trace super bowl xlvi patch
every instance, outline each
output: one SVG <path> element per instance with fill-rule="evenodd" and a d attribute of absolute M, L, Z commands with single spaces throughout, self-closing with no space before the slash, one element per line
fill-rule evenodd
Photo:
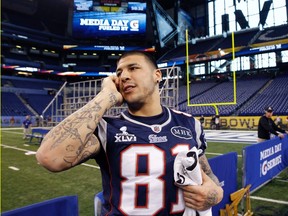
<path fill-rule="evenodd" d="M 176 127 L 172 127 L 171 130 L 170 130 L 173 135 L 179 138 L 188 139 L 192 139 L 192 133 L 190 129 L 180 126 L 174 126 Z"/>
<path fill-rule="evenodd" d="M 128 127 L 124 126 L 120 128 L 120 131 L 122 131 L 122 133 L 118 133 L 114 136 L 115 138 L 115 142 L 135 142 L 137 139 L 135 135 L 134 134 L 130 134 L 127 132 L 127 128 Z"/>

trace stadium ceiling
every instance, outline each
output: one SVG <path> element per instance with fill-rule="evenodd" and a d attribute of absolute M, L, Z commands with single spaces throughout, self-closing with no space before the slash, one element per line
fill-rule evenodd
<path fill-rule="evenodd" d="M 180 0 L 179 2 L 182 4 L 186 5 L 186 4 L 190 6 L 191 7 L 204 4 L 207 2 L 213 1 L 215 0 Z M 165 9 L 170 9 L 174 7 L 175 6 L 175 2 L 179 0 L 157 0 L 158 3 Z"/>

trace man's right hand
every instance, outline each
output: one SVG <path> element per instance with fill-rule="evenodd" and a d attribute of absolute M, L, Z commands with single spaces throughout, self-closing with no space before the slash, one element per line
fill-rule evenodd
<path fill-rule="evenodd" d="M 284 138 L 284 134 L 280 133 L 278 135 L 279 138 L 283 139 Z"/>
<path fill-rule="evenodd" d="M 115 104 L 120 105 L 122 104 L 124 100 L 122 95 L 121 94 L 118 90 L 119 80 L 117 79 L 119 79 L 116 75 L 112 75 L 103 79 L 101 89 L 102 87 L 102 91 L 109 91 L 109 92 L 114 94 L 116 98 L 117 102 L 117 103 Z"/>

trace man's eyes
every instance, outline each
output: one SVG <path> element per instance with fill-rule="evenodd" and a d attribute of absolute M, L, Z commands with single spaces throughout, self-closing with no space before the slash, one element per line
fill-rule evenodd
<path fill-rule="evenodd" d="M 136 67 L 130 67 L 129 70 L 132 71 L 138 68 Z"/>
<path fill-rule="evenodd" d="M 138 69 L 140 67 L 134 66 L 130 67 L 129 66 L 128 71 L 134 71 Z M 122 73 L 122 71 L 116 71 L 116 76 L 119 77 Z"/>
<path fill-rule="evenodd" d="M 121 72 L 116 71 L 116 75 L 118 78 L 121 74 Z"/>

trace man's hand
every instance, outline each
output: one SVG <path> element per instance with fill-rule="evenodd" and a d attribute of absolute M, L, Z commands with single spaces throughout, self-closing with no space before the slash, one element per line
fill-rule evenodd
<path fill-rule="evenodd" d="M 184 199 L 186 206 L 195 210 L 202 211 L 206 210 L 213 206 L 217 204 L 222 200 L 223 196 L 223 189 L 219 186 L 201 170 L 202 174 L 202 178 L 203 182 L 202 185 L 198 185 L 180 186 L 181 187 L 183 191 Z"/>
<path fill-rule="evenodd" d="M 119 91 L 118 92 L 119 86 L 118 88 L 119 82 L 118 77 L 114 75 L 112 75 L 103 79 L 102 86 L 101 85 L 102 91 L 107 91 L 115 95 L 117 101 L 117 105 L 121 105 L 123 102 L 123 98 Z"/>
<path fill-rule="evenodd" d="M 284 134 L 280 133 L 279 132 L 278 136 L 281 140 L 282 139 L 286 136 Z"/>

